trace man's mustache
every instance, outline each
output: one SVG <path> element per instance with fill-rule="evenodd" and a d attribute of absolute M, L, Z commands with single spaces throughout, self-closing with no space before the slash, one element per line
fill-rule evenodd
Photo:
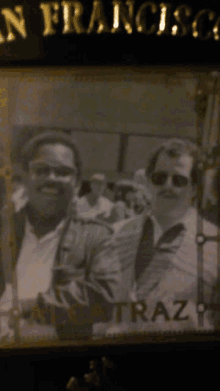
<path fill-rule="evenodd" d="M 176 193 L 171 190 L 163 190 L 158 194 L 161 196 L 167 196 L 176 197 L 177 196 Z"/>
<path fill-rule="evenodd" d="M 37 190 L 41 191 L 42 189 L 46 187 L 47 188 L 55 189 L 59 191 L 59 192 L 63 192 L 64 191 L 64 187 L 63 185 L 58 183 L 44 182 L 44 183 L 38 186 L 37 189 Z"/>

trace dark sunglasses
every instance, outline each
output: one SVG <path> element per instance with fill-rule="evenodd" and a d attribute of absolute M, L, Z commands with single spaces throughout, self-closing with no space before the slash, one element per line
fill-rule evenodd
<path fill-rule="evenodd" d="M 62 177 L 62 178 L 75 174 L 75 169 L 69 167 L 63 166 L 54 166 L 42 163 L 38 163 L 30 162 L 29 165 L 30 168 L 33 173 L 37 176 L 43 178 L 47 177 L 50 175 L 51 171 L 58 177 Z"/>
<path fill-rule="evenodd" d="M 152 183 L 157 186 L 161 186 L 165 184 L 169 176 L 166 172 L 155 172 L 157 173 L 153 173 L 151 177 Z M 175 187 L 179 187 L 179 188 L 188 186 L 189 181 L 190 180 L 186 177 L 179 174 L 175 174 L 173 175 L 172 176 L 172 182 Z"/>

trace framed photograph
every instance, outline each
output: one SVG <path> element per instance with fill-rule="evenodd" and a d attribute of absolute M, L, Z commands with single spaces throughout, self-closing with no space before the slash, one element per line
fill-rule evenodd
<path fill-rule="evenodd" d="M 1 243 L 0 349 L 17 348 L 114 345 L 160 342 L 219 340 L 219 165 L 220 159 L 219 136 L 219 70 L 177 67 L 171 69 L 166 67 L 75 67 L 65 68 L 13 68 L 0 70 L 1 106 Z"/>
<path fill-rule="evenodd" d="M 175 1 L 169 3 L 134 1 L 45 1 L 19 2 L 12 0 L 2 1 L 0 11 L 0 238 L 0 351 L 15 352 L 20 349 L 100 348 L 104 346 L 111 348 L 178 342 L 196 342 L 219 341 L 220 265 L 219 169 L 220 165 L 219 108 L 220 69 L 219 64 L 220 10 L 216 0 L 210 0 L 208 9 L 203 3 L 181 4 Z"/>

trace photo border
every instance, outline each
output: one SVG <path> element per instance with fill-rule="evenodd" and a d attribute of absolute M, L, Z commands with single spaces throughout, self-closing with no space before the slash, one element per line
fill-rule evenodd
<path fill-rule="evenodd" d="M 91 341 L 79 341 L 72 344 L 69 340 L 65 342 L 59 341 L 59 344 L 51 341 L 47 341 L 43 344 L 42 342 L 30 343 L 29 342 L 13 346 L 14 345 L 6 346 L 1 346 L 1 350 L 9 348 L 11 349 L 44 348 L 55 348 L 71 346 L 74 348 L 85 346 L 92 347 L 98 347 L 103 345 L 108 346 L 117 346 L 159 343 L 204 342 L 220 342 L 220 331 L 213 332 L 185 332 L 178 333 L 171 331 L 167 333 L 138 333 L 132 336 L 131 335 L 119 334 L 112 337 L 107 337 L 103 338 L 99 341 L 95 340 Z M 112 67 L 103 67 L 100 74 L 100 67 L 92 67 L 90 68 L 78 66 L 72 66 L 62 70 L 60 67 L 48 67 L 50 68 L 36 66 L 36 68 L 24 68 L 19 70 L 11 68 L 10 71 L 6 68 L 0 68 L 0 78 L 2 71 L 7 78 L 6 74 L 19 74 L 24 73 L 24 79 L 30 71 L 30 78 L 33 73 L 43 72 L 45 77 L 50 77 L 52 72 L 52 77 L 67 77 L 70 73 L 80 80 L 85 79 L 95 82 L 106 77 L 111 71 L 111 77 L 114 78 L 117 72 L 116 78 L 121 81 L 122 75 L 127 73 L 125 79 L 131 78 L 130 81 L 133 82 L 136 74 L 139 81 L 142 82 L 148 72 L 146 72 L 146 68 L 154 68 L 154 75 L 159 74 L 164 72 L 164 67 L 162 66 L 156 68 L 151 66 L 141 67 L 118 67 L 117 70 Z M 185 67 L 177 67 L 175 73 L 172 68 L 168 70 L 172 76 L 171 77 L 182 70 L 184 72 Z M 195 73 L 202 74 L 204 69 L 208 69 L 203 67 L 193 68 Z M 186 72 L 190 72 L 188 67 Z M 198 68 L 198 72 L 194 70 Z M 42 73 L 38 75 L 42 77 Z M 217 70 L 220 70 L 219 65 Z"/>

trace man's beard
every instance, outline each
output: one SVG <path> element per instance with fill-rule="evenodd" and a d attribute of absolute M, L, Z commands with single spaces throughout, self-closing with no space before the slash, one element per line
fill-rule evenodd
<path fill-rule="evenodd" d="M 29 203 L 26 208 L 27 212 L 30 222 L 36 225 L 37 224 L 43 226 L 56 226 L 62 219 L 66 217 L 69 204 L 70 203 L 66 203 L 64 208 L 63 204 L 58 207 L 56 207 L 56 209 L 51 210 L 47 208 L 44 208 L 40 210 L 33 205 L 33 204 Z"/>
<path fill-rule="evenodd" d="M 66 215 L 67 214 L 61 211 L 60 214 L 55 215 L 57 216 L 44 216 L 44 218 L 41 217 L 31 206 L 32 205 L 28 205 L 26 209 L 29 222 L 33 227 L 35 232 L 41 233 L 41 236 L 43 236 L 49 231 L 53 230 L 58 226 L 61 221 L 65 219 Z"/>
<path fill-rule="evenodd" d="M 176 194 L 176 193 L 171 190 L 162 190 L 158 195 L 159 197 L 163 197 L 165 200 L 166 198 L 169 199 L 177 200 L 178 198 Z"/>
<path fill-rule="evenodd" d="M 29 194 L 29 203 L 36 212 L 41 215 L 42 219 L 52 219 L 53 221 L 54 216 L 58 215 L 62 215 L 67 209 L 69 203 L 72 198 L 72 189 L 67 187 L 61 183 L 55 183 L 48 181 L 44 181 L 46 182 L 41 183 L 32 190 Z"/>

